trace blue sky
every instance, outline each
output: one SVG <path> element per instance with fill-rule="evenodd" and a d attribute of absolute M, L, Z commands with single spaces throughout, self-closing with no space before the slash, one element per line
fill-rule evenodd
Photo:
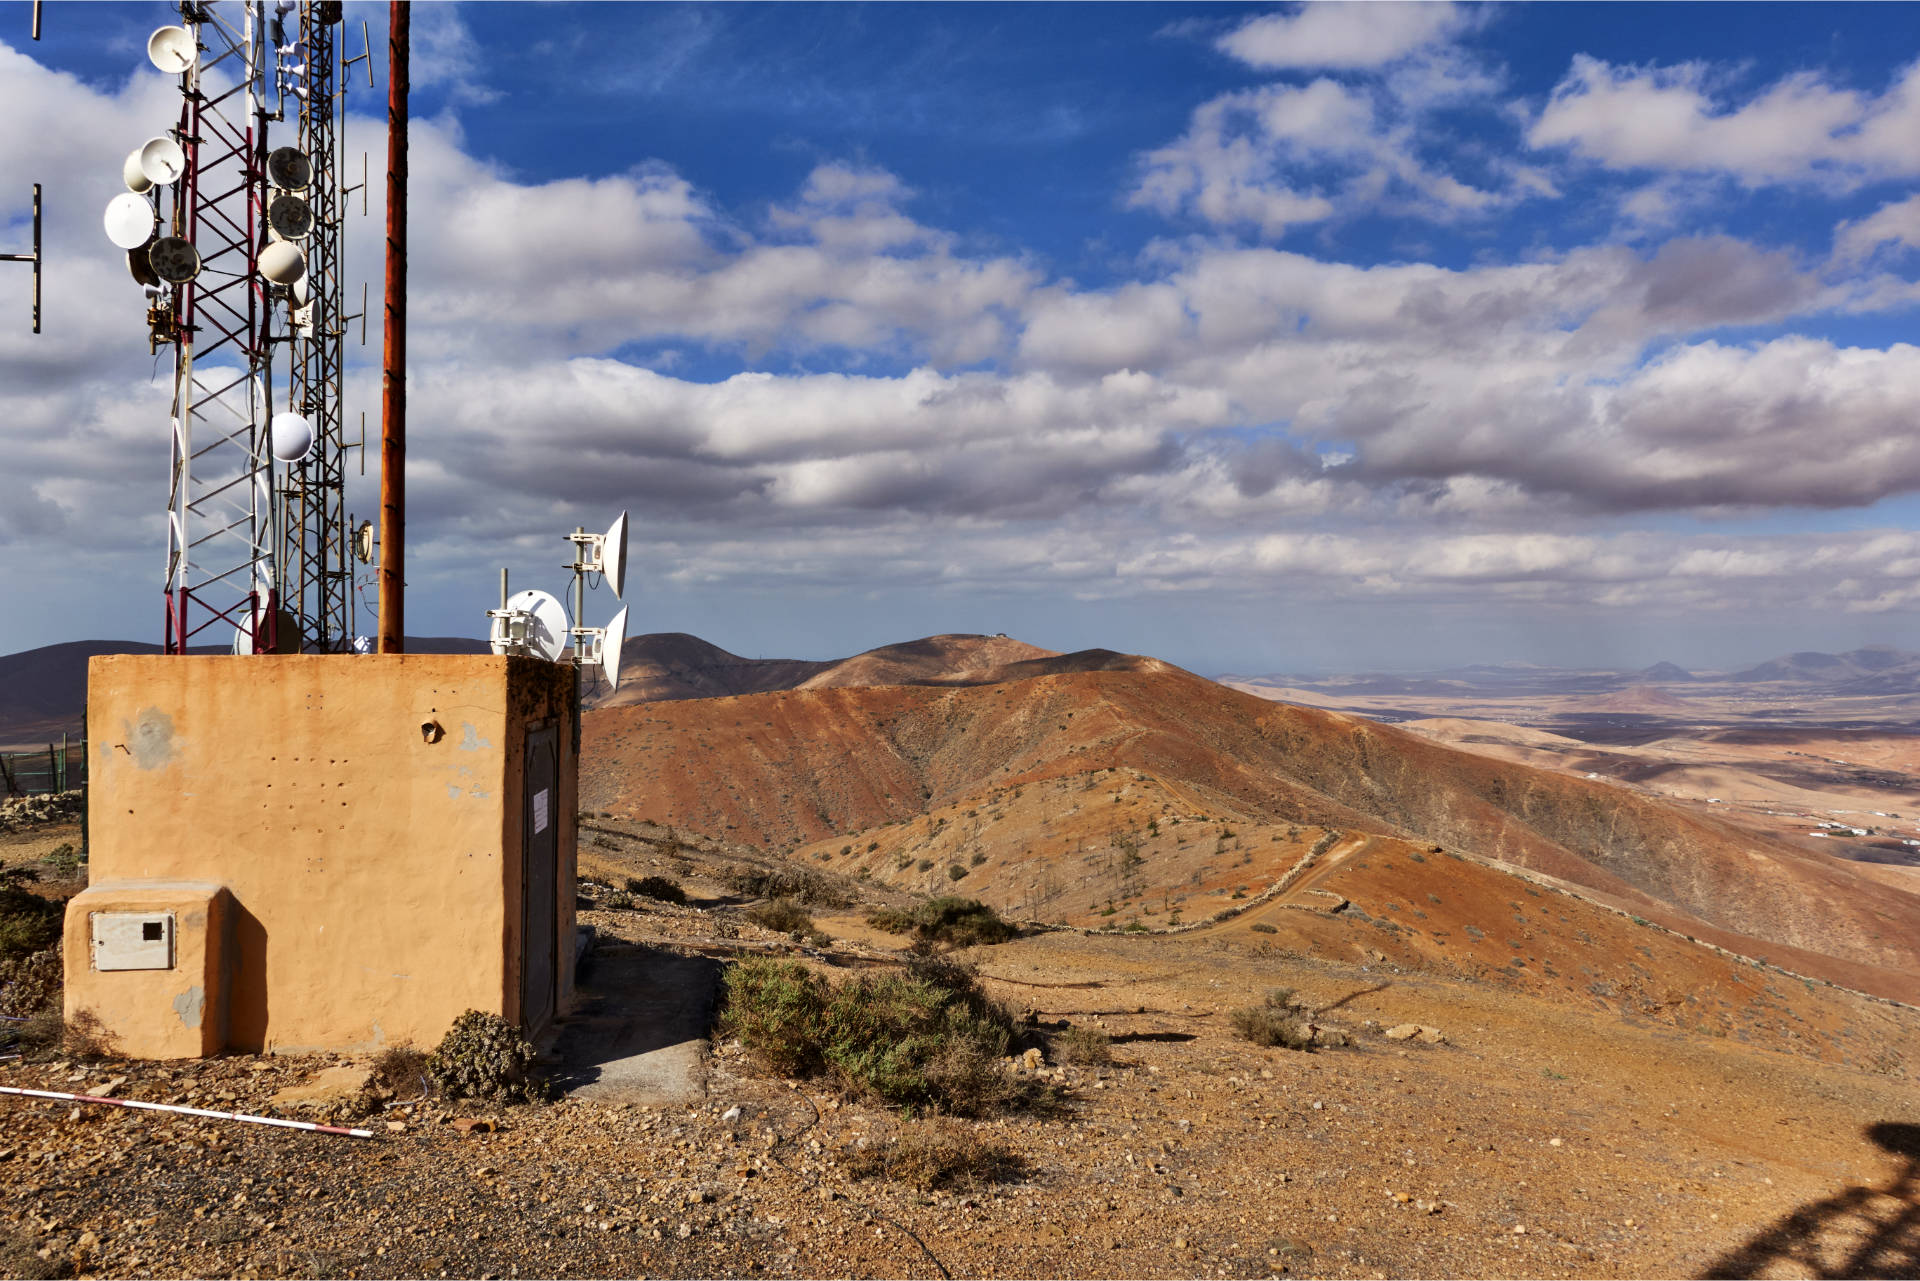
<path fill-rule="evenodd" d="M 498 5 L 415 7 L 409 623 L 413 631 L 478 634 L 502 564 L 524 585 L 560 586 L 560 530 L 634 511 L 634 630 L 689 630 L 742 653 L 824 657 L 936 631 L 1006 631 L 1043 645 L 1148 651 L 1202 671 L 1315 671 L 1493 662 L 1730 667 L 1790 649 L 1910 642 L 1920 599 L 1920 350 L 1920 8 L 1903 5 Z M 22 240 L 29 184 L 49 189 L 49 333 L 26 335 L 24 269 L 0 273 L 0 583 L 41 607 L 0 617 L 0 649 L 89 636 L 156 638 L 167 430 L 134 288 L 98 230 L 126 148 L 166 126 L 174 89 L 140 54 L 166 5 L 48 5 L 44 41 L 28 40 L 28 5 L 0 3 L 0 108 L 22 125 L 0 140 L 0 241 Z M 381 162 L 384 91 L 360 83 L 347 144 Z M 377 418 L 377 349 L 353 349 L 352 406 Z M 347 232 L 361 278 L 378 270 L 379 202 Z M 347 17 L 384 56 L 384 6 L 354 4 Z M 372 510 L 372 476 L 349 504 Z"/>

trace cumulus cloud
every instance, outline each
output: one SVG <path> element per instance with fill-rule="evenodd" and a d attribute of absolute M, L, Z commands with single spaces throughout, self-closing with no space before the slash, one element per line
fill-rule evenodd
<path fill-rule="evenodd" d="M 1468 24 L 1450 5 L 1319 4 L 1300 11 L 1252 19 L 1221 40 L 1222 48 L 1254 66 L 1272 70 L 1337 69 L 1371 73 L 1348 79 L 1324 75 L 1304 85 L 1280 82 L 1218 96 L 1195 108 L 1185 135 L 1143 155 L 1128 204 L 1173 216 L 1190 216 L 1222 229 L 1250 228 L 1276 239 L 1293 227 L 1365 211 L 1445 221 L 1483 215 L 1533 197 L 1557 194 L 1546 172 L 1512 157 L 1477 152 L 1467 164 L 1462 146 L 1439 146 L 1446 159 L 1432 159 L 1437 144 L 1454 143 L 1436 124 L 1434 114 L 1440 107 L 1489 106 L 1499 78 L 1446 42 Z"/>
<path fill-rule="evenodd" d="M 1527 134 L 1534 148 L 1565 148 L 1582 158 L 1611 169 L 1646 169 L 1725 174 L 1747 185 L 1824 181 L 1848 183 L 1920 174 L 1920 61 L 1906 66 L 1883 93 L 1876 95 L 1840 87 L 1818 72 L 1804 71 L 1785 76 L 1738 102 L 1717 91 L 1715 68 L 1698 61 L 1669 66 L 1618 66 L 1584 54 L 1576 56 Z"/>
<path fill-rule="evenodd" d="M 1354 69 L 1379 67 L 1451 36 L 1467 25 L 1464 12 L 1451 3 L 1401 3 L 1391 0 L 1374 3 L 1346 3 L 1339 0 L 1323 0 L 1285 12 L 1250 18 L 1218 41 L 1219 49 L 1258 69 Z"/>
<path fill-rule="evenodd" d="M 1920 248 L 1920 194 L 1884 205 L 1866 218 L 1840 224 L 1835 228 L 1834 257 L 1843 265 L 1856 266 L 1884 247 L 1892 246 L 1905 251 Z"/>

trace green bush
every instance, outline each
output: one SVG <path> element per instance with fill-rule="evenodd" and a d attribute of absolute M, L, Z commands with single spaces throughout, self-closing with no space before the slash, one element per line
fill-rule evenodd
<path fill-rule="evenodd" d="M 948 866 L 947 875 L 950 880 L 956 882 L 968 876 L 968 868 L 956 863 Z"/>
<path fill-rule="evenodd" d="M 546 1097 L 546 1086 L 533 1074 L 534 1049 L 517 1028 L 498 1015 L 470 1009 L 459 1016 L 426 1063 L 427 1073 L 447 1098 L 468 1098 L 503 1101 L 522 1100 L 533 1101 Z"/>
<path fill-rule="evenodd" d="M 976 900 L 955 896 L 944 896 L 921 903 L 906 911 L 884 908 L 868 916 L 868 924 L 891 933 L 912 933 L 916 944 L 958 947 L 1005 942 L 1016 934 L 1014 927 L 1001 919 L 992 908 Z"/>
<path fill-rule="evenodd" d="M 1277 928 L 1270 924 L 1263 922 L 1254 922 L 1248 928 L 1253 932 L 1264 934 L 1277 934 Z"/>
<path fill-rule="evenodd" d="M 728 969 L 722 1032 L 735 1037 L 765 1069 L 787 1077 L 830 1076 L 847 1088 L 895 1105 L 968 1115 L 984 1114 L 1019 1105 L 1028 1098 L 1028 1088 L 1005 1071 L 1000 1061 L 1008 1052 L 1015 1031 L 1012 1016 L 982 991 L 972 970 L 941 958 L 920 958 L 904 973 L 859 974 L 836 985 L 796 962 L 754 957 Z"/>
<path fill-rule="evenodd" d="M 625 888 L 631 894 L 669 903 L 683 905 L 687 902 L 685 891 L 679 884 L 667 878 L 654 875 L 639 878 L 626 878 Z"/>

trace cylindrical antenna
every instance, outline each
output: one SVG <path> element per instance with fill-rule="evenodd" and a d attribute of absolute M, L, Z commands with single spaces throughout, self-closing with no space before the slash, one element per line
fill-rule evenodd
<path fill-rule="evenodd" d="M 509 597 L 509 570 L 503 566 L 500 572 L 500 608 L 505 611 Z"/>
<path fill-rule="evenodd" d="M 382 517 L 379 581 L 379 653 L 404 653 L 405 389 L 405 342 L 407 115 L 410 12 L 406 0 L 390 0 L 388 171 L 381 485 Z"/>

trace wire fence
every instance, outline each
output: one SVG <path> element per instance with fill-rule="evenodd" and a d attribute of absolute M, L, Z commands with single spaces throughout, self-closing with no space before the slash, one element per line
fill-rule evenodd
<path fill-rule="evenodd" d="M 85 785 L 86 757 L 84 742 L 63 742 L 51 743 L 43 750 L 0 753 L 0 797 L 17 797 L 77 790 Z"/>

